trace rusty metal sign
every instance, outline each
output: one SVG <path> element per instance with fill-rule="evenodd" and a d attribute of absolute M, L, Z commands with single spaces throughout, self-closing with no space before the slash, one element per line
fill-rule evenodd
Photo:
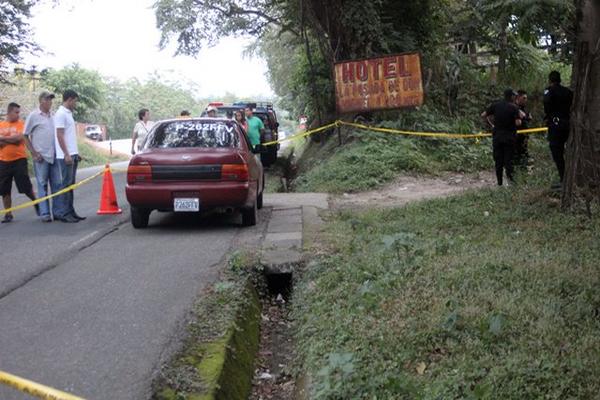
<path fill-rule="evenodd" d="M 339 113 L 358 112 L 413 107 L 423 105 L 423 92 L 420 54 L 416 53 L 405 54 L 393 55 L 377 58 L 348 61 L 334 64 L 335 74 L 336 104 Z"/>

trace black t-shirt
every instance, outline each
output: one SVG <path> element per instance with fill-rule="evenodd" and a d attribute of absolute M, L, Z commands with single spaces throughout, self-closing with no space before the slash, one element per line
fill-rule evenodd
<path fill-rule="evenodd" d="M 493 131 L 494 137 L 512 137 L 516 135 L 517 128 L 515 120 L 519 118 L 519 110 L 516 104 L 503 100 L 489 106 L 486 111 L 487 115 L 490 115 L 494 117 L 494 127 Z"/>
<path fill-rule="evenodd" d="M 525 117 L 521 119 L 522 121 L 522 123 L 519 129 L 528 129 L 529 127 L 529 123 L 531 120 L 532 119 L 531 114 L 529 114 L 526 110 L 525 106 L 519 105 L 521 106 L 518 106 L 520 111 L 522 111 L 525 115 Z"/>
<path fill-rule="evenodd" d="M 569 120 L 570 116 L 570 110 L 573 99 L 573 93 L 570 89 L 560 85 L 554 85 L 547 88 L 544 93 L 544 110 L 548 121 L 552 121 L 555 117 L 561 120 Z"/>

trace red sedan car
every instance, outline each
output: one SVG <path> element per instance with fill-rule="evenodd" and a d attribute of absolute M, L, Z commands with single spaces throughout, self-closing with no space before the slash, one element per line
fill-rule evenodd
<path fill-rule="evenodd" d="M 219 118 L 171 119 L 156 124 L 147 137 L 141 152 L 135 155 L 130 161 L 127 173 L 126 197 L 131 206 L 131 223 L 136 228 L 147 228 L 150 213 L 154 210 L 181 212 L 198 212 L 210 209 L 233 210 L 241 211 L 243 226 L 255 225 L 257 221 L 257 210 L 262 207 L 263 199 L 264 179 L 263 168 L 248 139 L 235 121 Z"/>

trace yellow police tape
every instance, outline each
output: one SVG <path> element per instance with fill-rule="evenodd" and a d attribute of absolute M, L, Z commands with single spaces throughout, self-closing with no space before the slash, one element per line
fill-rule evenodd
<path fill-rule="evenodd" d="M 321 127 L 292 135 L 279 140 L 262 143 L 263 147 L 309 136 L 322 131 L 341 126 L 349 126 L 359 129 L 392 134 L 415 136 L 460 139 L 466 139 L 470 138 L 479 139 L 492 136 L 492 133 L 483 132 L 471 134 L 457 134 L 445 132 L 425 132 L 401 130 L 388 128 L 375 127 L 367 125 L 336 120 L 335 122 L 325 125 Z M 0 215 L 29 207 L 75 189 L 89 182 L 104 173 L 107 168 L 98 173 L 77 183 L 50 195 L 4 210 L 0 210 Z M 518 134 L 529 134 L 546 132 L 548 128 L 532 128 L 517 131 Z M 122 172 L 126 172 L 126 169 L 114 169 L 109 166 L 108 169 L 115 173 Z"/>
<path fill-rule="evenodd" d="M 80 397 L 75 396 L 68 393 L 57 390 L 37 383 L 2 371 L 0 371 L 0 384 L 4 384 L 24 393 L 28 394 L 41 399 L 50 400 L 85 400 Z"/>
<path fill-rule="evenodd" d="M 84 185 L 98 177 L 104 174 L 107 169 L 114 173 L 123 172 L 127 171 L 124 169 L 114 169 L 110 167 L 105 168 L 99 172 L 93 175 L 59 191 L 32 201 L 27 202 L 11 208 L 7 209 L 0 210 L 0 215 L 27 208 L 35 205 L 63 194 L 76 189 Z"/>
<path fill-rule="evenodd" d="M 363 130 L 367 130 L 384 133 L 413 136 L 461 139 L 473 138 L 478 139 L 492 136 L 491 133 L 485 132 L 466 134 L 459 134 L 444 132 L 429 132 L 411 131 L 377 127 L 361 124 L 348 122 L 337 120 L 337 121 L 319 128 L 300 133 L 276 141 L 272 141 L 262 144 L 266 146 L 281 143 L 285 141 L 293 140 L 302 137 L 306 137 L 319 132 L 336 127 L 343 126 L 348 126 Z M 548 128 L 532 128 L 517 131 L 518 134 L 529 134 L 546 132 Z"/>

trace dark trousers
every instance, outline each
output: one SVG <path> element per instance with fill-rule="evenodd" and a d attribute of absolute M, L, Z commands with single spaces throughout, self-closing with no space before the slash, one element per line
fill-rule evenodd
<path fill-rule="evenodd" d="M 510 181 L 513 181 L 513 159 L 515 143 L 509 140 L 493 140 L 493 157 L 494 157 L 497 182 L 500 187 L 503 183 L 503 176 L 505 170 L 506 174 Z"/>
<path fill-rule="evenodd" d="M 565 168 L 565 159 L 564 157 L 565 145 L 568 139 L 569 133 L 569 129 L 562 129 L 553 125 L 550 125 L 548 133 L 549 145 L 553 160 L 556 166 L 561 182 L 563 181 Z"/>
<path fill-rule="evenodd" d="M 528 149 L 528 139 L 527 135 L 518 134 L 516 139 L 514 153 L 513 161 L 513 165 L 521 169 L 526 169 L 528 162 L 529 158 Z"/>

